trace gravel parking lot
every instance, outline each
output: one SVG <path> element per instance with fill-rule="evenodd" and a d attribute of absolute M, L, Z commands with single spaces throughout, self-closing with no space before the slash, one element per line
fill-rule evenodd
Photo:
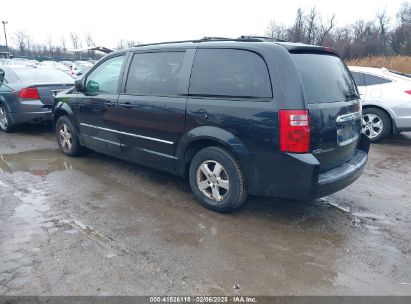
<path fill-rule="evenodd" d="M 334 195 L 314 202 L 299 202 L 251 196 L 243 208 L 230 214 L 219 214 L 206 210 L 195 201 L 186 181 L 177 177 L 94 153 L 89 153 L 76 159 L 64 157 L 58 150 L 51 129 L 29 126 L 13 134 L 0 134 L 0 295 L 150 295 L 154 294 L 273 295 L 411 295 L 411 133 L 402 134 L 372 146 L 368 165 L 362 177 L 349 188 Z"/>

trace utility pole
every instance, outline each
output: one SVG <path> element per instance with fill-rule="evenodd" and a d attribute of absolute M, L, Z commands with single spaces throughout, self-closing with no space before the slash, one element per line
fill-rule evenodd
<path fill-rule="evenodd" d="M 9 21 L 2 21 L 4 31 L 4 35 L 6 44 L 6 48 L 8 49 L 8 44 L 6 30 L 6 26 L 8 22 Z"/>

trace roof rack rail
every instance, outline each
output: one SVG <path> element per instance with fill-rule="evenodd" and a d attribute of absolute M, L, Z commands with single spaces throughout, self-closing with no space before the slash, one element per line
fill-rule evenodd
<path fill-rule="evenodd" d="M 155 45 L 171 44 L 186 43 L 197 43 L 211 41 L 229 41 L 236 40 L 231 38 L 217 37 L 202 37 L 204 38 L 193 40 L 188 40 L 170 41 L 153 43 L 141 44 L 132 46 L 135 47 L 139 47 Z"/>
<path fill-rule="evenodd" d="M 215 41 L 233 41 L 242 42 L 246 41 L 251 42 L 258 42 L 271 41 L 286 42 L 286 41 L 274 38 L 267 37 L 261 36 L 247 36 L 243 35 L 238 38 L 215 37 L 207 37 L 207 36 L 200 39 L 194 40 L 169 41 L 165 42 L 152 43 L 135 45 L 134 47 L 140 47 L 156 45 L 170 44 L 187 43 L 197 43 Z"/>
<path fill-rule="evenodd" d="M 234 40 L 233 38 L 221 37 L 212 37 L 212 36 L 210 37 L 206 36 L 199 40 L 202 41 L 229 41 Z"/>
<path fill-rule="evenodd" d="M 260 36 L 243 35 L 238 38 L 240 40 L 245 40 L 249 41 L 255 39 L 255 40 L 264 41 L 284 42 L 288 42 L 286 40 L 275 38 L 274 37 Z"/>
<path fill-rule="evenodd" d="M 184 43 L 188 43 L 192 42 L 192 43 L 196 42 L 200 42 L 200 40 L 181 40 L 179 41 L 172 41 L 160 42 L 154 43 L 140 44 L 132 46 L 134 47 L 141 47 L 154 45 L 171 44 Z"/>

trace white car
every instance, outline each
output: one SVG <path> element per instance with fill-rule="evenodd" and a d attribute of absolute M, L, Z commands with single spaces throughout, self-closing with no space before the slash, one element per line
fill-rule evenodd
<path fill-rule="evenodd" d="M 368 136 L 371 141 L 375 142 L 389 135 L 411 130 L 411 75 L 387 70 L 386 68 L 374 68 L 349 66 L 349 68 L 357 86 L 360 94 L 363 106 L 362 132 Z"/>
<path fill-rule="evenodd" d="M 93 64 L 89 62 L 85 61 L 75 61 L 73 65 L 72 64 L 71 72 L 71 76 L 75 78 L 76 78 L 79 76 L 79 72 L 85 68 L 89 68 L 93 67 Z"/>
<path fill-rule="evenodd" d="M 37 66 L 43 66 L 45 67 L 57 69 L 62 71 L 71 76 L 71 71 L 68 67 L 61 63 L 54 61 L 44 61 L 38 64 L 40 65 Z"/>

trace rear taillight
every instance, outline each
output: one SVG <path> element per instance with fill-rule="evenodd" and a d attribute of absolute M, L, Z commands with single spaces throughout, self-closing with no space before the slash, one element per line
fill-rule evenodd
<path fill-rule="evenodd" d="M 301 153 L 305 153 L 309 152 L 310 146 L 310 133 L 309 118 L 309 114 L 308 110 L 280 110 L 279 114 L 280 124 L 280 150 L 283 152 Z"/>
<path fill-rule="evenodd" d="M 407 91 L 404 92 L 411 95 L 411 90 L 407 90 Z"/>
<path fill-rule="evenodd" d="M 33 88 L 25 88 L 20 91 L 18 97 L 22 99 L 40 99 L 40 97 L 37 88 L 35 88 L 31 87 Z"/>

